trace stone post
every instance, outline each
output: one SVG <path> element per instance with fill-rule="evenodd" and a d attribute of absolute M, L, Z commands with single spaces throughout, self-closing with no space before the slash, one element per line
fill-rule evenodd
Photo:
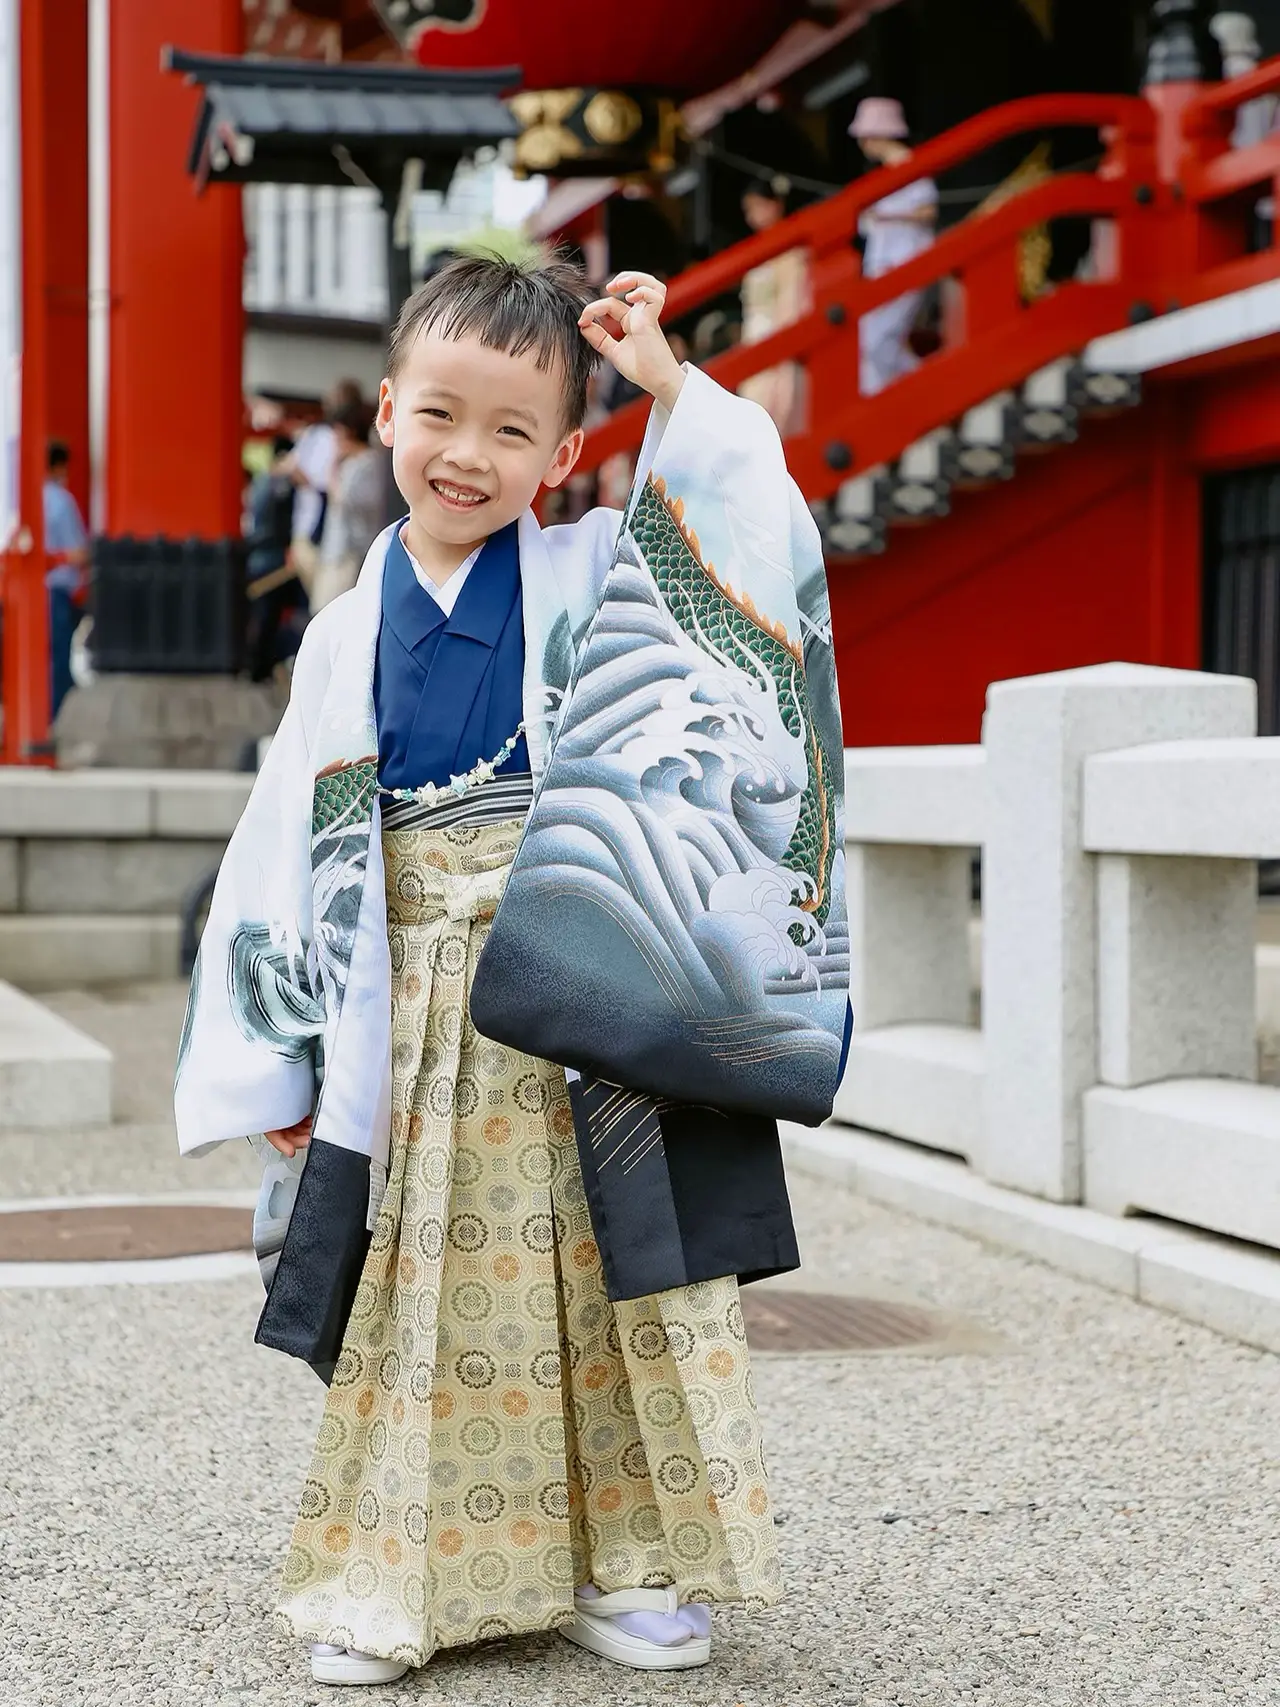
<path fill-rule="evenodd" d="M 1081 1097 L 1099 1078 L 1095 879 L 1095 860 L 1081 850 L 1082 761 L 1091 753 L 1168 740 L 1249 735 L 1255 730 L 1256 689 L 1247 680 L 1128 664 L 1110 664 L 993 684 L 988 693 L 984 738 L 987 755 L 988 813 L 983 885 L 983 1017 L 987 1063 L 982 1151 L 975 1161 L 987 1179 L 1053 1200 L 1078 1203 L 1081 1196 Z"/>

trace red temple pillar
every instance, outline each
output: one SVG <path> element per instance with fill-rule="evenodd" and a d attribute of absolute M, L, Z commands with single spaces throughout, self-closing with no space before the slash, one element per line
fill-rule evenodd
<path fill-rule="evenodd" d="M 88 385 L 88 0 L 44 0 L 45 53 L 43 67 L 44 138 L 46 183 L 45 265 L 47 332 L 45 360 L 46 426 L 48 437 L 66 442 L 71 455 L 69 484 L 86 519 L 89 514 L 90 461 Z"/>
<path fill-rule="evenodd" d="M 20 303 L 22 346 L 16 530 L 4 555 L 0 594 L 3 600 L 3 650 L 4 736 L 0 759 L 9 764 L 38 762 L 47 739 L 50 693 L 47 604 L 45 595 L 42 500 L 46 442 L 46 234 L 48 223 L 46 160 L 46 55 L 52 47 L 41 6 L 16 7 L 20 152 L 19 250 L 21 257 Z"/>
<path fill-rule="evenodd" d="M 200 52 L 239 53 L 242 39 L 242 0 L 110 0 L 110 326 L 108 343 L 105 530 L 111 534 L 236 535 L 240 532 L 243 313 L 242 292 L 243 240 L 239 190 L 216 185 L 199 196 L 186 164 L 198 101 L 198 93 L 161 68 L 161 49 L 169 44 Z"/>

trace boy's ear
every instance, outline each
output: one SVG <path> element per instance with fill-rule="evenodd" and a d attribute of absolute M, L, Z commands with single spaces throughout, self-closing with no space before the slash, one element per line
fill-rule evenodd
<path fill-rule="evenodd" d="M 585 438 L 584 430 L 580 427 L 575 429 L 562 440 L 548 468 L 542 478 L 542 484 L 549 489 L 557 488 L 569 477 L 580 456 Z"/>
<path fill-rule="evenodd" d="M 392 448 L 394 441 L 394 403 L 390 379 L 384 377 L 380 385 L 376 423 L 379 439 L 385 447 Z"/>

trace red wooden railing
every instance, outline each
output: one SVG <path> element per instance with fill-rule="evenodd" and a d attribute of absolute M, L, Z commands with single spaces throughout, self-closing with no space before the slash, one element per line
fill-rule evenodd
<path fill-rule="evenodd" d="M 750 269 L 798 246 L 808 251 L 812 302 L 802 319 L 756 344 L 736 347 L 706 364 L 706 370 L 729 389 L 782 361 L 801 362 L 808 373 L 808 426 L 787 440 L 788 465 L 808 498 L 825 498 L 858 470 L 891 460 L 915 439 L 1098 336 L 1159 312 L 1280 276 L 1280 249 L 1248 254 L 1249 208 L 1272 180 L 1280 184 L 1280 134 L 1242 151 L 1229 147 L 1234 109 L 1245 100 L 1280 90 L 1279 57 L 1249 76 L 1218 87 L 1168 86 L 1153 99 L 1092 94 L 1037 96 L 989 110 L 916 149 L 907 163 L 869 173 L 844 190 L 690 269 L 671 283 L 666 316 L 669 323 L 736 285 Z M 938 176 L 1007 137 L 1065 127 L 1097 128 L 1106 151 L 1095 172 L 1069 172 L 1042 181 L 943 233 L 929 250 L 879 279 L 864 279 L 852 243 L 860 214 L 882 197 L 923 176 Z M 942 348 L 913 372 L 872 397 L 858 391 L 858 318 L 883 302 L 943 280 L 958 311 L 948 312 Z M 1116 235 L 1107 276 L 1061 282 L 1026 302 L 1018 285 L 1021 239 L 1044 221 L 1070 215 L 1109 221 Z M 648 411 L 642 399 L 589 433 L 579 467 L 588 472 L 614 453 L 638 449 Z"/>

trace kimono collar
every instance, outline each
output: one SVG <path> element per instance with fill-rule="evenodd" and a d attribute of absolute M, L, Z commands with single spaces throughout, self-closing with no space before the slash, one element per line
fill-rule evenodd
<path fill-rule="evenodd" d="M 397 527 L 391 533 L 386 552 L 383 591 L 383 617 L 408 652 L 415 653 L 441 629 L 479 643 L 492 651 L 499 640 L 520 584 L 517 523 L 513 522 L 488 538 L 449 615 L 419 583 Z"/>

